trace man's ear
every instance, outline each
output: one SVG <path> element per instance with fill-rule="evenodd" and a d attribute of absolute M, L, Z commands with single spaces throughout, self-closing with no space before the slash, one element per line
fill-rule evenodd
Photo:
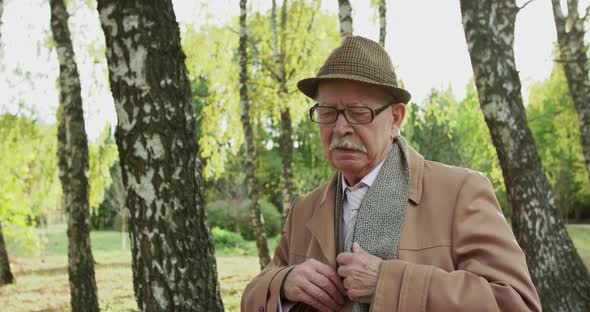
<path fill-rule="evenodd" d="M 392 105 L 391 110 L 393 118 L 392 133 L 392 140 L 400 134 L 403 121 L 405 117 L 406 109 L 405 105 L 402 103 L 397 103 Z"/>
<path fill-rule="evenodd" d="M 403 103 L 397 103 L 392 105 L 392 112 L 394 119 L 394 123 L 397 127 L 401 128 L 402 123 L 405 117 L 406 109 L 405 104 Z"/>

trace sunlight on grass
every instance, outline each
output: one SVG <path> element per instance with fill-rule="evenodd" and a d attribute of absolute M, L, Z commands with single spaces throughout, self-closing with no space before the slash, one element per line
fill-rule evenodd
<path fill-rule="evenodd" d="M 66 265 L 54 266 L 53 264 L 68 261 L 63 255 L 60 260 L 56 257 L 52 259 L 51 269 L 30 270 L 27 266 L 20 266 L 28 271 L 15 270 L 16 283 L 0 288 L 0 311 L 22 312 L 27 311 L 70 311 L 69 302 L 69 285 Z M 130 257 L 125 257 L 125 262 L 114 264 L 96 264 L 96 278 L 101 311 L 137 311 L 137 307 L 133 293 L 133 284 Z M 258 271 L 258 258 L 251 256 L 227 257 L 217 257 L 217 261 L 221 291 L 226 311 L 239 311 L 239 304 L 242 291 L 246 284 Z M 26 265 L 33 265 L 32 261 Z"/>
<path fill-rule="evenodd" d="M 67 268 L 67 242 L 64 231 L 48 231 L 48 246 L 45 257 L 33 256 L 12 251 L 14 261 L 11 265 L 17 283 L 0 288 L 0 311 L 20 312 L 31 311 L 70 311 L 69 300 L 69 286 Z M 138 311 L 134 296 L 131 263 L 131 255 L 129 251 L 121 251 L 121 242 L 120 233 L 95 231 L 91 235 L 93 251 L 96 264 L 95 269 L 100 307 L 103 312 L 117 312 Z M 240 255 L 228 255 L 232 248 L 216 246 L 218 251 L 217 262 L 221 292 L 226 311 L 239 311 L 241 294 L 245 286 L 259 271 L 258 258 L 254 255 L 241 255 L 245 251 L 250 252 L 252 242 L 245 242 L 247 248 L 240 248 Z M 590 267 L 590 229 L 580 228 L 568 228 L 575 245 L 586 264 Z M 270 241 L 272 247 L 276 246 L 276 238 Z"/>

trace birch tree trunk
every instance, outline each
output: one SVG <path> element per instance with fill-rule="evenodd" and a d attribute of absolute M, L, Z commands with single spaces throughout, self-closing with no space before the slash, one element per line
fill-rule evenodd
<path fill-rule="evenodd" d="M 387 9 L 386 4 L 386 0 L 379 0 L 379 17 L 380 25 L 379 42 L 383 48 L 384 46 L 385 48 L 386 29 L 386 25 L 387 13 L 386 15 Z"/>
<path fill-rule="evenodd" d="M 573 245 L 559 214 L 558 204 L 543 169 L 528 125 L 521 95 L 521 84 L 515 64 L 513 51 L 515 18 L 518 11 L 514 0 L 460 0 L 462 19 L 481 107 L 500 161 L 509 201 L 513 211 L 512 224 L 515 235 L 526 255 L 530 273 L 539 293 L 545 311 L 590 311 L 590 278 L 587 270 Z"/>
<path fill-rule="evenodd" d="M 255 174 L 256 170 L 255 164 L 256 156 L 255 144 L 253 135 L 253 131 L 250 120 L 250 103 L 248 95 L 248 70 L 247 65 L 248 61 L 247 48 L 247 29 L 246 22 L 247 12 L 246 8 L 247 0 L 240 0 L 240 21 L 239 44 L 240 82 L 239 86 L 242 128 L 245 136 L 246 152 L 244 168 L 246 172 L 247 187 L 250 201 L 250 210 L 251 218 L 255 232 L 260 267 L 263 269 L 270 261 L 270 259 L 264 227 L 261 216 L 260 207 L 258 203 L 258 188 Z"/>
<path fill-rule="evenodd" d="M 280 116 L 281 126 L 280 138 L 282 178 L 283 186 L 282 191 L 283 203 L 281 211 L 282 224 L 285 223 L 291 205 L 295 199 L 295 190 L 293 168 L 293 141 L 292 137 L 293 131 L 289 105 L 283 103 Z M 285 99 L 289 97 L 289 92 L 287 86 L 287 66 L 286 61 L 287 21 L 288 1 L 284 0 L 281 9 L 281 17 L 280 32 L 277 28 L 276 15 L 276 1 L 273 0 L 271 10 L 272 55 L 276 70 L 276 74 L 275 78 L 279 86 L 278 92 L 281 99 Z"/>
<path fill-rule="evenodd" d="M 0 219 L 0 286 L 13 283 L 14 279 L 11 271 L 8 257 L 4 240 L 2 229 L 2 222 Z M 0 38 L 1 40 L 2 20 L 3 11 L 4 7 L 3 0 L 0 0 Z M 0 57 L 2 56 L 1 51 L 2 47 L 0 44 Z"/>
<path fill-rule="evenodd" d="M 295 191 L 293 167 L 293 144 L 292 133 L 293 135 L 292 121 L 289 107 L 284 107 L 281 112 L 281 124 L 280 145 L 282 152 L 282 167 L 283 189 L 283 205 L 281 213 L 282 224 L 285 224 L 290 208 L 295 199 Z M 286 86 L 286 82 L 283 82 L 281 86 L 281 94 L 287 96 L 288 92 Z"/>
<path fill-rule="evenodd" d="M 14 278 L 11 272 L 10 266 L 3 234 L 2 229 L 2 223 L 0 220 L 0 286 L 8 284 L 14 283 Z"/>
<path fill-rule="evenodd" d="M 1 34 L 2 27 L 2 19 L 4 7 L 4 1 L 2 0 L 0 0 L 0 32 Z M 0 39 L 1 37 L 1 36 L 0 34 Z"/>
<path fill-rule="evenodd" d="M 118 120 L 116 133 L 123 183 L 127 191 L 126 204 L 130 212 L 129 225 L 131 243 L 134 290 L 139 311 L 223 311 L 218 281 L 214 248 L 207 222 L 200 168 L 198 161 L 198 149 L 194 126 L 195 122 L 191 100 L 191 90 L 178 28 L 171 1 L 134 1 L 98 0 L 98 9 L 102 28 L 105 35 L 109 78 Z"/>
<path fill-rule="evenodd" d="M 72 311 L 99 311 L 93 258 L 89 233 L 90 229 L 89 218 L 88 148 L 83 111 L 80 81 L 70 34 L 68 26 L 68 14 L 64 0 L 50 0 L 51 16 L 51 28 L 60 66 L 59 80 L 60 92 L 60 105 L 58 115 L 58 154 L 59 174 L 62 185 L 65 206 L 68 216 L 68 226 L 67 230 L 69 263 L 68 267 L 71 298 L 70 297 Z"/>
<path fill-rule="evenodd" d="M 341 41 L 343 42 L 348 37 L 352 36 L 353 32 L 352 9 L 349 0 L 338 0 L 339 6 L 339 15 L 340 27 Z"/>
<path fill-rule="evenodd" d="M 557 32 L 559 51 L 559 62 L 562 63 L 570 92 L 579 118 L 580 126 L 580 137 L 587 171 L 590 177 L 590 92 L 589 61 L 587 55 L 588 46 L 584 43 L 585 31 L 584 24 L 589 16 L 580 16 L 578 10 L 578 0 L 567 0 L 568 9 L 568 13 L 566 17 L 562 11 L 559 0 L 552 0 L 553 13 Z"/>

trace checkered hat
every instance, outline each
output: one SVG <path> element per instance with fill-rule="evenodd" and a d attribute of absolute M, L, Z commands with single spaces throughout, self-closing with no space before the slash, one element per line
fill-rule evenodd
<path fill-rule="evenodd" d="M 320 69 L 316 77 L 303 79 L 298 82 L 297 86 L 300 91 L 307 96 L 313 99 L 316 95 L 318 85 L 321 80 L 332 79 L 344 79 L 358 81 L 365 83 L 382 87 L 397 99 L 397 101 L 407 104 L 411 97 L 410 93 L 402 88 L 398 87 L 397 81 L 392 62 L 389 56 L 382 46 L 376 42 L 360 36 L 351 36 L 346 39 L 341 46 L 335 49 L 327 59 L 324 64 Z"/>

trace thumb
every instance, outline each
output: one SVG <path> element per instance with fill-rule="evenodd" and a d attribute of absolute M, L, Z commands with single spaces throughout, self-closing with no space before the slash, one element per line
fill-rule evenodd
<path fill-rule="evenodd" d="M 364 254 L 368 253 L 363 249 L 362 248 L 359 244 L 355 242 L 356 243 L 353 243 L 352 249 L 353 253 L 366 253 Z"/>

